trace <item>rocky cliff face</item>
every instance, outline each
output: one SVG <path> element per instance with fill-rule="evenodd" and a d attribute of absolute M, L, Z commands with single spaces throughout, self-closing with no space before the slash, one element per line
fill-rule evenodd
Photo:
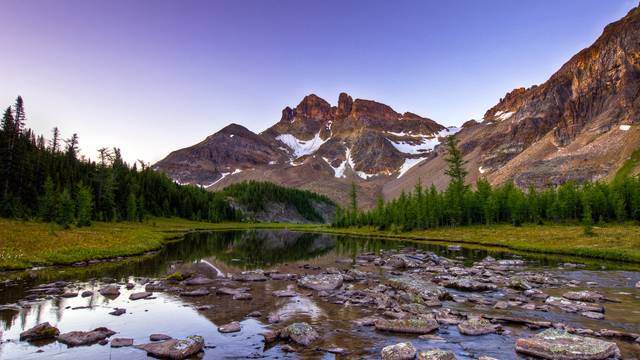
<path fill-rule="evenodd" d="M 351 181 L 359 183 L 360 198 L 364 206 L 370 206 L 380 194 L 387 198 L 398 196 L 401 191 L 411 190 L 419 180 L 425 185 L 446 186 L 444 149 L 437 146 L 445 135 L 457 134 L 470 172 L 469 183 L 483 176 L 496 185 L 512 180 L 522 188 L 552 186 L 569 180 L 584 181 L 610 178 L 640 145 L 640 12 L 636 7 L 624 18 L 607 26 L 594 44 L 575 55 L 544 83 L 527 89 L 519 88 L 508 93 L 479 120 L 466 122 L 461 129 L 446 128 L 432 120 L 408 112 L 401 114 L 384 104 L 340 94 L 336 107 L 313 94 L 307 96 L 294 108 L 286 107 L 277 123 L 259 135 L 237 125 L 231 125 L 194 146 L 174 152 L 154 166 L 179 182 L 198 184 L 215 190 L 235 181 L 259 179 L 324 193 L 340 203 L 346 203 Z"/>
<path fill-rule="evenodd" d="M 169 156 L 154 165 L 155 170 L 164 172 L 180 183 L 196 184 L 213 189 L 221 188 L 233 182 L 251 179 L 269 180 L 284 185 L 293 186 L 325 193 L 340 202 L 345 200 L 351 181 L 362 183 L 361 201 L 370 206 L 379 194 L 383 184 L 395 177 L 399 177 L 411 167 L 427 157 L 444 136 L 455 133 L 455 128 L 446 128 L 432 120 L 412 113 L 397 114 L 391 107 L 374 101 L 358 99 L 354 100 L 343 92 L 339 96 L 337 106 L 332 106 L 328 102 L 313 94 L 306 96 L 295 108 L 287 107 L 283 109 L 280 121 L 262 133 L 256 134 L 241 126 L 233 124 L 208 137 L 202 142 L 190 147 L 172 152 Z"/>
<path fill-rule="evenodd" d="M 465 123 L 458 135 L 470 170 L 470 182 L 483 176 L 496 185 L 512 180 L 521 188 L 553 186 L 569 180 L 584 181 L 610 178 L 639 145 L 640 130 L 637 125 L 640 120 L 640 9 L 634 8 L 622 19 L 607 26 L 594 44 L 575 55 L 544 83 L 527 89 L 519 88 L 510 92 L 485 114 L 483 120 Z M 391 197 L 397 195 L 401 190 L 410 188 L 419 176 L 423 182 L 435 183 L 441 187 L 445 184 L 443 153 L 413 168 L 405 177 L 385 185 L 385 195 Z"/>

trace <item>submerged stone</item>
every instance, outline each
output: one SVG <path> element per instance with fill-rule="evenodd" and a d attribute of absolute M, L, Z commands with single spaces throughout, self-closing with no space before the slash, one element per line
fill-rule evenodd
<path fill-rule="evenodd" d="M 520 353 L 553 360 L 577 359 L 584 360 L 599 360 L 618 357 L 620 353 L 618 347 L 615 343 L 571 334 L 564 330 L 554 329 L 548 329 L 529 338 L 521 338 L 516 341 L 516 351 Z"/>
<path fill-rule="evenodd" d="M 239 322 L 235 321 L 218 327 L 218 331 L 222 333 L 230 333 L 237 332 L 241 331 L 241 325 Z"/>
<path fill-rule="evenodd" d="M 399 343 L 394 345 L 390 345 L 385 347 L 381 350 L 381 360 L 413 360 L 416 355 L 416 349 L 411 343 L 405 342 L 403 343 Z"/>
<path fill-rule="evenodd" d="M 209 290 L 206 288 L 201 288 L 199 289 L 187 292 L 184 292 L 180 293 L 180 296 L 187 297 L 195 297 L 206 296 L 210 294 Z"/>
<path fill-rule="evenodd" d="M 111 342 L 110 346 L 113 348 L 127 347 L 133 345 L 133 339 L 129 338 L 114 338 Z"/>

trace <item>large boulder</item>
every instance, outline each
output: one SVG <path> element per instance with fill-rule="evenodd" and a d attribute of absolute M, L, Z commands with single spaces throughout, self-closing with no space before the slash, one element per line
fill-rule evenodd
<path fill-rule="evenodd" d="M 377 330 L 401 333 L 422 334 L 426 334 L 436 330 L 439 326 L 438 322 L 432 318 L 413 318 L 409 319 L 394 319 L 392 320 L 380 319 L 375 322 L 375 327 Z"/>
<path fill-rule="evenodd" d="M 530 355 L 546 359 L 555 360 L 599 360 L 603 359 L 616 358 L 620 356 L 620 352 L 616 343 L 570 334 L 564 330 L 554 329 L 548 329 L 529 338 L 521 338 L 516 341 L 516 351 L 523 354 Z"/>
<path fill-rule="evenodd" d="M 95 329 L 91 331 L 83 332 L 85 331 L 74 331 L 62 334 L 58 336 L 58 341 L 71 347 L 74 346 L 90 345 L 96 343 L 105 339 L 115 334 L 115 332 L 111 330 L 104 327 L 100 327 Z"/>
<path fill-rule="evenodd" d="M 284 339 L 289 339 L 301 345 L 308 346 L 318 339 L 320 335 L 307 323 L 304 322 L 300 323 L 295 323 L 288 326 L 281 330 L 280 337 Z"/>
<path fill-rule="evenodd" d="M 381 350 L 381 360 L 413 360 L 416 355 L 416 350 L 414 346 L 410 343 L 406 342 L 407 343 L 399 343 L 394 345 L 390 345 L 385 347 Z"/>
<path fill-rule="evenodd" d="M 204 346 L 204 340 L 201 336 L 197 336 L 189 336 L 185 339 L 171 339 L 163 341 L 138 345 L 136 347 L 145 351 L 150 355 L 155 357 L 176 360 L 181 360 L 189 357 L 201 351 Z"/>
<path fill-rule="evenodd" d="M 338 274 L 320 274 L 318 275 L 310 275 L 302 277 L 298 281 L 298 285 L 302 287 L 307 288 L 318 291 L 327 291 L 334 290 L 339 288 L 343 285 L 344 279 L 342 275 Z"/>
<path fill-rule="evenodd" d="M 60 333 L 58 329 L 50 324 L 49 322 L 45 322 L 37 325 L 25 331 L 20 334 L 20 341 L 31 341 L 49 339 L 57 337 Z"/>

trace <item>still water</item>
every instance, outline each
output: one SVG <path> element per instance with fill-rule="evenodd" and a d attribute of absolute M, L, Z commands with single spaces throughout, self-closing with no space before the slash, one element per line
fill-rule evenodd
<path fill-rule="evenodd" d="M 442 243 L 420 243 L 296 232 L 264 230 L 198 233 L 188 234 L 183 241 L 173 242 L 153 256 L 81 267 L 64 267 L 44 269 L 21 274 L 9 273 L 0 276 L 21 280 L 8 282 L 0 290 L 0 328 L 3 342 L 0 346 L 0 359 L 147 359 L 146 353 L 133 347 L 115 348 L 99 344 L 70 348 L 55 341 L 32 343 L 18 341 L 19 333 L 47 320 L 64 332 L 106 327 L 118 333 L 113 337 L 132 338 L 135 344 L 148 343 L 150 334 L 161 333 L 180 339 L 193 334 L 205 337 L 205 350 L 194 358 L 218 359 L 271 358 L 304 358 L 317 359 L 348 358 L 378 358 L 382 347 L 402 341 L 411 341 L 417 349 L 438 347 L 453 350 L 459 359 L 471 359 L 483 356 L 507 359 L 519 358 L 514 351 L 515 338 L 532 335 L 535 331 L 524 326 L 506 325 L 507 333 L 470 337 L 459 334 L 455 326 L 441 326 L 435 334 L 443 339 L 420 339 L 415 335 L 385 333 L 354 324 L 354 320 L 373 315 L 380 315 L 380 311 L 370 307 L 354 306 L 298 287 L 297 296 L 282 298 L 271 295 L 274 290 L 295 289 L 295 280 L 271 280 L 238 284 L 228 279 L 233 274 L 258 269 L 298 275 L 317 274 L 331 267 L 341 269 L 355 268 L 369 274 L 368 280 L 346 285 L 355 290 L 375 287 L 397 271 L 360 260 L 363 254 L 373 257 L 396 252 L 409 247 L 418 252 L 430 252 L 458 261 L 463 268 L 489 256 L 498 259 L 526 259 L 524 271 L 544 273 L 562 280 L 563 286 L 542 289 L 550 295 L 562 295 L 569 283 L 574 291 L 589 288 L 617 301 L 606 303 L 605 320 L 592 320 L 578 314 L 552 310 L 548 311 L 526 310 L 516 307 L 501 311 L 479 301 L 443 301 L 443 307 L 476 314 L 503 314 L 565 323 L 572 326 L 596 330 L 603 328 L 640 333 L 640 290 L 633 287 L 640 278 L 640 273 L 630 265 L 511 253 L 496 249 L 463 247 L 455 252 Z M 252 300 L 233 300 L 231 296 L 215 295 L 187 298 L 173 292 L 155 292 L 151 298 L 137 301 L 129 300 L 130 293 L 143 291 L 148 280 L 162 278 L 175 271 L 200 274 L 218 281 L 213 286 L 248 287 Z M 261 333 L 300 321 L 308 322 L 321 334 L 319 346 L 295 347 L 296 352 L 283 352 L 284 341 L 266 346 Z M 67 291 L 93 290 L 92 296 L 65 298 L 52 295 L 41 298 L 31 296 L 29 290 L 40 284 L 61 280 L 69 281 Z M 121 288 L 121 295 L 112 300 L 98 294 L 99 288 L 114 281 L 120 284 L 136 284 L 130 289 Z M 616 340 L 626 358 L 640 357 L 640 344 Z M 238 320 L 243 328 L 240 332 L 225 334 L 218 332 L 217 327 Z M 488 301 L 497 301 L 508 296 L 502 289 L 481 296 Z M 340 347 L 348 351 L 347 355 L 335 355 L 317 348 Z M 454 297 L 471 298 L 476 295 L 450 290 Z M 126 313 L 120 316 L 108 315 L 115 308 L 126 308 Z M 281 323 L 271 324 L 266 319 L 276 314 Z M 561 266 L 567 262 L 579 263 L 579 266 Z M 261 316 L 247 316 L 258 310 Z"/>

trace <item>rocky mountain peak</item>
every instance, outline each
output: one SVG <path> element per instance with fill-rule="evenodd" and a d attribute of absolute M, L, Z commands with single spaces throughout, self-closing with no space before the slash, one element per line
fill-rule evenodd
<path fill-rule="evenodd" d="M 337 112 L 336 117 L 339 118 L 343 118 L 347 116 L 351 113 L 353 102 L 353 100 L 351 96 L 350 96 L 346 93 L 343 92 L 339 94 Z"/>

